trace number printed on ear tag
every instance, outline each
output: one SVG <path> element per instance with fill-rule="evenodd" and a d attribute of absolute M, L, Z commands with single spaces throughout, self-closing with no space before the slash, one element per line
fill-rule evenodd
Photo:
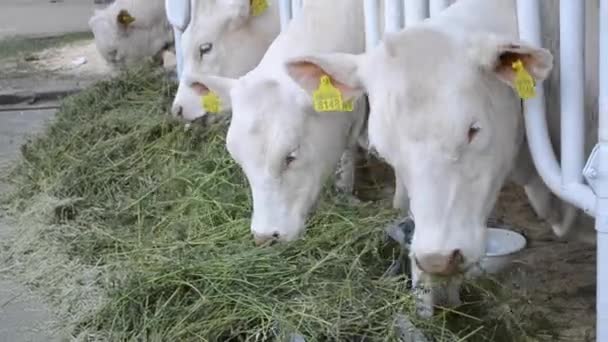
<path fill-rule="evenodd" d="M 353 111 L 354 106 L 352 101 L 343 102 L 341 91 L 332 85 L 330 78 L 326 74 L 320 78 L 319 88 L 313 92 L 313 106 L 316 112 L 330 112 Z"/>

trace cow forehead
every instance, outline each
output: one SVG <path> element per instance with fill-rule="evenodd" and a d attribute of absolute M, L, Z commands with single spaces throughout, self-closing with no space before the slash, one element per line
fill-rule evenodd
<path fill-rule="evenodd" d="M 383 46 L 384 53 L 377 54 L 371 59 L 372 65 L 367 73 L 382 73 L 380 79 L 390 79 L 390 86 L 400 88 L 411 94 L 420 94 L 431 93 L 436 90 L 459 87 L 474 80 L 480 71 L 473 63 L 469 57 L 467 40 L 461 38 L 456 34 L 442 31 L 438 28 L 430 27 L 415 27 L 387 36 Z"/>
<path fill-rule="evenodd" d="M 188 38 L 183 40 L 187 43 L 184 45 L 197 45 L 203 42 L 213 42 L 218 36 L 222 34 L 229 19 L 223 16 L 215 15 L 200 15 L 197 22 L 191 23 L 184 33 Z"/>
<path fill-rule="evenodd" d="M 231 93 L 233 108 L 231 125 L 242 136 L 242 141 L 249 141 L 257 145 L 270 145 L 291 144 L 293 140 L 302 135 L 301 131 L 305 123 L 306 114 L 297 104 L 293 96 L 289 96 L 280 86 L 276 80 L 246 81 L 241 79 L 234 88 Z"/>
<path fill-rule="evenodd" d="M 193 9 L 193 13 L 195 13 L 189 26 L 199 34 L 205 34 L 205 31 L 214 28 L 220 28 L 228 21 L 234 17 L 234 10 L 231 10 L 232 5 L 223 1 L 198 1 L 196 4 L 197 7 Z"/>
<path fill-rule="evenodd" d="M 483 115 L 484 99 L 484 76 L 479 68 L 475 66 L 468 56 L 465 44 L 448 34 L 431 28 L 406 30 L 391 36 L 386 40 L 385 47 L 386 53 L 375 58 L 383 59 L 384 63 L 374 63 L 374 71 L 370 98 L 381 114 L 391 116 L 389 121 L 402 123 L 398 127 L 402 131 L 406 130 L 411 138 L 431 137 L 439 132 L 450 131 L 456 127 L 465 125 L 476 116 Z"/>

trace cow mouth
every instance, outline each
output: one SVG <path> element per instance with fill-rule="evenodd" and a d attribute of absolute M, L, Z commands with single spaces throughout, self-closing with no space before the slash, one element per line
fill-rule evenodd
<path fill-rule="evenodd" d="M 190 122 L 193 124 L 201 127 L 205 127 L 209 126 L 209 120 L 208 115 L 205 115 L 198 117 Z"/>

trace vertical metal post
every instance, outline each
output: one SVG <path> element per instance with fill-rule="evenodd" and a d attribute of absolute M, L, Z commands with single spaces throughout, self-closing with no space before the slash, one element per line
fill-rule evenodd
<path fill-rule="evenodd" d="M 278 0 L 279 2 L 280 23 L 281 31 L 282 32 L 285 30 L 289 23 L 292 17 L 292 7 L 291 0 Z"/>
<path fill-rule="evenodd" d="M 560 78 L 561 106 L 561 150 L 562 184 L 581 183 L 583 179 L 582 172 L 585 161 L 584 137 L 585 131 L 585 108 L 584 104 L 585 76 L 584 52 L 585 48 L 585 2 L 578 0 L 560 0 Z"/>
<path fill-rule="evenodd" d="M 298 16 L 301 10 L 302 6 L 302 1 L 304 0 L 292 0 L 291 9 L 292 7 L 292 18 L 294 18 Z"/>
<path fill-rule="evenodd" d="M 180 81 L 183 73 L 183 51 L 181 41 L 182 33 L 177 27 L 173 26 L 174 37 L 174 41 L 176 56 L 176 62 L 177 76 L 178 82 Z"/>
<path fill-rule="evenodd" d="M 404 4 L 405 20 L 405 28 L 410 26 L 426 19 L 429 15 L 429 0 L 403 0 Z"/>
<path fill-rule="evenodd" d="M 385 33 L 399 31 L 403 26 L 404 21 L 403 18 L 403 0 L 385 0 L 385 14 L 384 12 L 385 20 Z"/>
<path fill-rule="evenodd" d="M 191 10 L 191 5 L 190 0 L 165 0 L 165 11 L 169 22 L 172 26 L 174 33 L 174 39 L 177 67 L 177 76 L 179 81 L 181 78 L 183 66 L 183 52 L 181 42 L 181 38 L 183 31 L 185 31 L 190 22 Z"/>
<path fill-rule="evenodd" d="M 430 16 L 430 17 L 434 17 L 435 16 L 442 11 L 447 7 L 448 7 L 448 0 L 430 0 L 429 8 Z"/>
<path fill-rule="evenodd" d="M 597 298 L 596 307 L 597 311 L 596 326 L 596 341 L 608 341 L 608 0 L 600 0 L 599 20 L 600 24 L 599 40 L 600 44 L 599 55 L 599 73 L 600 77 L 599 100 L 599 116 L 598 137 L 599 155 L 597 175 L 597 182 L 595 186 L 597 201 L 596 229 L 597 233 Z"/>
<path fill-rule="evenodd" d="M 608 61 L 608 2 L 605 0 L 600 0 L 600 11 L 599 15 L 600 31 L 599 39 L 600 43 L 600 51 L 599 49 L 600 56 L 599 61 L 600 65 L 599 76 L 600 74 L 599 113 L 599 142 L 608 142 Z"/>
<path fill-rule="evenodd" d="M 364 0 L 364 6 L 365 28 L 366 49 L 367 51 L 371 50 L 374 46 L 376 46 L 380 39 L 379 21 L 378 20 L 379 4 L 377 0 Z"/>

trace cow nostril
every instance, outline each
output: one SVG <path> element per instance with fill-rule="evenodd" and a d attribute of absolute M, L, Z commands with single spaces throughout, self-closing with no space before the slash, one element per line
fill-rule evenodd
<path fill-rule="evenodd" d="M 261 235 L 253 234 L 254 241 L 256 246 L 260 247 L 265 246 L 272 246 L 279 242 L 279 233 L 276 232 L 271 235 Z"/>
<path fill-rule="evenodd" d="M 464 260 L 462 259 L 464 259 L 460 249 L 457 249 L 452 252 L 449 263 L 455 265 L 455 266 L 459 266 Z"/>

